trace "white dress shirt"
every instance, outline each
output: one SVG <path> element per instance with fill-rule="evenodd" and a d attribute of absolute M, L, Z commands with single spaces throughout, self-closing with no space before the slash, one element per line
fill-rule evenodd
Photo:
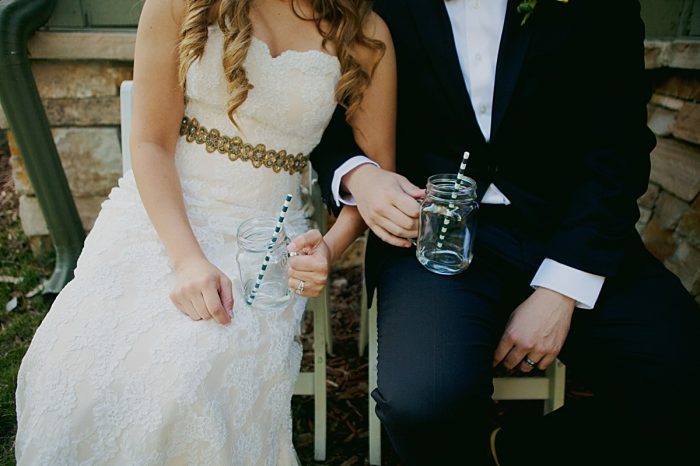
<path fill-rule="evenodd" d="M 493 101 L 498 53 L 507 7 L 507 0 L 450 0 L 446 5 L 451 24 L 458 57 L 463 76 L 479 126 L 486 140 L 490 140 Z M 547 258 L 543 262 L 531 282 L 532 287 L 544 287 L 560 293 L 575 300 L 578 308 L 589 309 L 593 308 L 604 283 L 604 277 L 581 271 Z M 359 155 L 348 160 L 335 171 L 332 183 L 332 191 L 336 204 L 356 205 L 352 197 L 343 197 L 340 192 L 342 177 L 358 166 L 367 163 L 378 165 L 364 156 Z M 491 184 L 482 199 L 482 204 L 494 204 L 509 205 L 510 201 L 495 185 Z"/>

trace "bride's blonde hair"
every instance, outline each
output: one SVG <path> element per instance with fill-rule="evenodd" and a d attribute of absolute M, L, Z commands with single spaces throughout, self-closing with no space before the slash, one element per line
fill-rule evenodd
<path fill-rule="evenodd" d="M 385 43 L 366 36 L 363 27 L 372 10 L 371 0 L 309 0 L 313 10 L 313 20 L 323 38 L 323 46 L 332 43 L 341 66 L 341 76 L 336 89 L 336 101 L 345 108 L 348 120 L 358 110 L 364 92 L 368 86 L 373 72 L 385 51 Z M 229 99 L 227 109 L 230 120 L 235 123 L 234 114 L 246 99 L 253 86 L 248 79 L 243 64 L 253 37 L 252 26 L 249 16 L 251 0 L 221 0 L 216 17 L 224 36 L 223 66 L 228 85 Z M 202 56 L 207 39 L 210 11 L 216 0 L 187 0 L 181 28 L 181 37 L 179 47 L 179 81 L 184 87 L 188 69 L 194 61 Z M 366 47 L 374 52 L 374 61 L 370 69 L 364 69 L 354 58 L 352 50 L 358 47 Z M 295 7 L 295 0 L 291 0 L 294 12 L 301 18 Z"/>

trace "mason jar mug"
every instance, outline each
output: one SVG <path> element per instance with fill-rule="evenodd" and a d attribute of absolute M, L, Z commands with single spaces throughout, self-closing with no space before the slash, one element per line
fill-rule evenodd
<path fill-rule="evenodd" d="M 429 177 L 427 184 L 426 196 L 421 204 L 419 234 L 416 246 L 416 256 L 420 263 L 432 272 L 443 275 L 455 275 L 467 269 L 472 261 L 474 238 L 476 230 L 476 213 L 478 209 L 476 183 L 473 179 L 464 177 L 457 183 L 457 174 L 439 174 Z"/>
<path fill-rule="evenodd" d="M 237 238 L 238 247 L 237 260 L 241 282 L 243 286 L 246 300 L 250 296 L 265 258 L 269 253 L 270 259 L 265 269 L 263 279 L 257 292 L 253 304 L 256 308 L 270 310 L 280 309 L 285 307 L 291 297 L 291 292 L 288 287 L 288 256 L 287 247 L 290 242 L 283 226 L 276 242 L 271 242 L 272 234 L 276 225 L 276 220 L 272 218 L 254 218 L 244 222 L 239 226 Z"/>

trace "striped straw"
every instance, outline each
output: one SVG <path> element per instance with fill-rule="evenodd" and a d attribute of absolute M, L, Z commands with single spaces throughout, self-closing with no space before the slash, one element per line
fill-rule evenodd
<path fill-rule="evenodd" d="M 264 278 L 265 273 L 269 265 L 271 258 L 271 251 L 277 241 L 290 204 L 293 197 L 292 194 L 287 194 L 272 235 L 271 241 L 267 249 L 268 249 L 255 282 L 254 286 L 247 299 L 248 305 L 252 305 Z"/>
<path fill-rule="evenodd" d="M 464 151 L 463 158 L 456 179 L 451 197 L 452 201 L 450 202 L 449 207 L 451 210 L 454 209 L 454 202 L 458 196 L 459 190 L 464 180 L 464 174 L 466 167 L 467 162 L 469 158 L 470 154 L 468 151 Z M 442 248 L 448 228 L 450 224 L 450 218 L 446 216 L 444 219 L 443 225 L 440 232 L 439 239 L 437 243 L 437 248 Z"/>

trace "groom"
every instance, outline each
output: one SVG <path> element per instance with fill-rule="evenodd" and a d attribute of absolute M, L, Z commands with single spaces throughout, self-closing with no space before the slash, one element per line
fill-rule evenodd
<path fill-rule="evenodd" d="M 427 465 L 438 464 L 671 464 L 684 453 L 690 433 L 681 427 L 686 419 L 696 424 L 700 329 L 700 311 L 676 278 L 646 252 L 634 228 L 638 217 L 636 201 L 646 190 L 654 138 L 646 126 L 647 85 L 644 74 L 643 29 L 637 0 L 376 0 L 375 8 L 390 28 L 397 51 L 398 81 L 397 174 L 382 170 L 362 157 L 339 110 L 313 157 L 328 196 L 340 205 L 356 203 L 371 230 L 365 266 L 369 288 L 378 292 L 379 345 L 377 411 L 394 448 L 405 464 Z M 465 274 L 449 277 L 434 274 L 421 267 L 406 239 L 418 215 L 413 201 L 431 174 L 456 172 L 464 150 L 471 151 L 467 174 L 478 182 L 481 203 L 474 261 Z M 548 367 L 558 356 L 595 396 L 566 402 L 565 407 L 549 415 L 495 428 L 491 411 L 492 378 L 495 365 L 524 372 Z"/>

